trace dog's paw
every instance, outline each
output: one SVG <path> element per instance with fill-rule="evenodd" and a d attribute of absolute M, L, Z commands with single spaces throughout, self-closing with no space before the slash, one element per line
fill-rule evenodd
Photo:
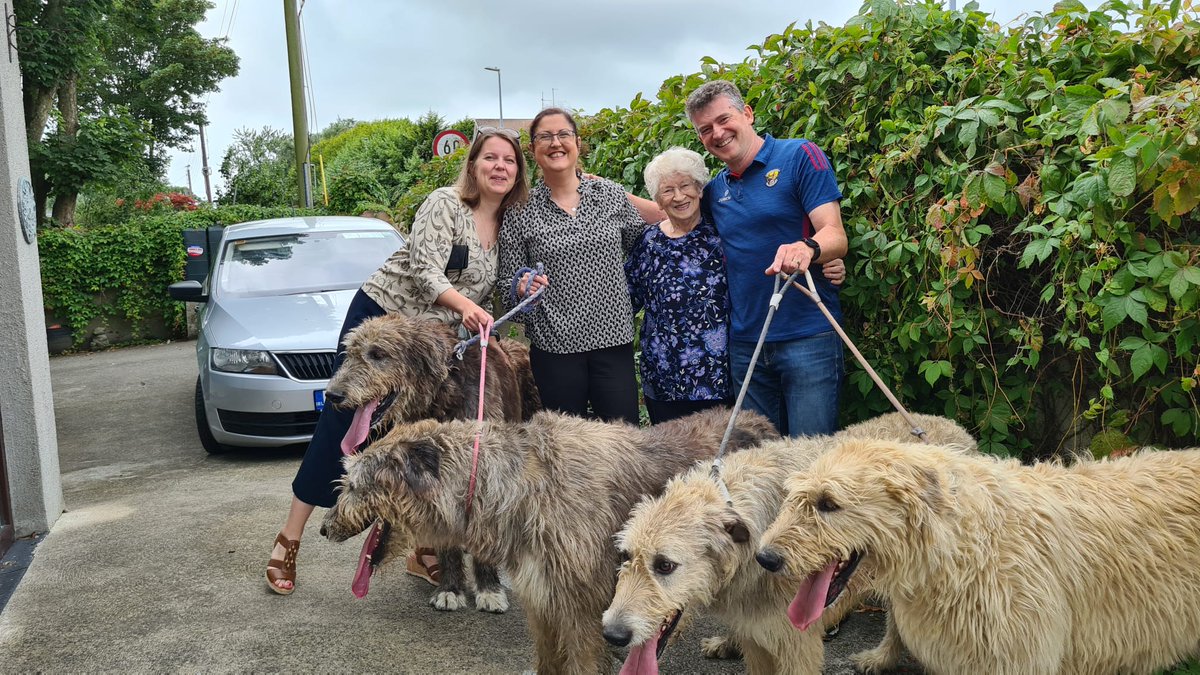
<path fill-rule="evenodd" d="M 506 593 L 502 590 L 492 590 L 490 591 L 478 591 L 475 595 L 475 606 L 480 611 L 500 614 L 506 612 L 509 607 L 509 604 Z"/>
<path fill-rule="evenodd" d="M 886 672 L 896 667 L 897 661 L 887 650 L 876 648 L 856 653 L 849 657 L 853 666 L 858 672 L 873 675 Z"/>
<path fill-rule="evenodd" d="M 464 608 L 468 606 L 465 594 L 452 592 L 441 591 L 434 594 L 430 599 L 429 604 L 436 609 L 440 611 L 454 611 Z"/>
<path fill-rule="evenodd" d="M 727 636 L 717 636 L 703 639 L 701 642 L 701 653 L 704 658 L 712 659 L 729 660 L 742 658 L 742 654 L 739 646 L 735 640 Z"/>

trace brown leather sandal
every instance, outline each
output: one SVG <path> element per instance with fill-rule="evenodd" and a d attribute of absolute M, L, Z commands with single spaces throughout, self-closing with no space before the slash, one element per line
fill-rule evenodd
<path fill-rule="evenodd" d="M 275 544 L 285 547 L 285 555 L 283 560 L 273 558 L 269 561 L 266 572 L 266 578 L 269 588 L 276 593 L 283 595 L 291 594 L 295 590 L 296 584 L 296 557 L 301 542 L 297 540 L 288 540 L 281 532 L 277 536 Z M 277 585 L 276 581 L 290 581 L 292 584 L 291 588 L 282 588 Z"/>
<path fill-rule="evenodd" d="M 406 572 L 411 575 L 424 579 L 434 586 L 440 585 L 440 567 L 436 561 L 430 565 L 426 565 L 422 560 L 423 557 L 427 556 L 436 558 L 436 552 L 431 548 L 422 547 L 417 549 L 406 558 Z"/>

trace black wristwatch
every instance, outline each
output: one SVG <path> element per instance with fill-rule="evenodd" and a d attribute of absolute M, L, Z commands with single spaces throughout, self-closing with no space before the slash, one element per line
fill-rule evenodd
<path fill-rule="evenodd" d="M 814 239 L 810 237 L 804 237 L 801 241 L 808 246 L 813 249 L 813 256 L 811 260 L 813 262 L 817 261 L 821 255 L 821 248 L 818 242 Z"/>

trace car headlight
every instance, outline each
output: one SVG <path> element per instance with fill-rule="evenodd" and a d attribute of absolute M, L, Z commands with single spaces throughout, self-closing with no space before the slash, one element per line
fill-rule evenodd
<path fill-rule="evenodd" d="M 212 348 L 212 365 L 215 370 L 226 372 L 271 375 L 277 375 L 278 373 L 275 363 L 269 352 L 260 350 L 248 350 L 217 348 Z"/>

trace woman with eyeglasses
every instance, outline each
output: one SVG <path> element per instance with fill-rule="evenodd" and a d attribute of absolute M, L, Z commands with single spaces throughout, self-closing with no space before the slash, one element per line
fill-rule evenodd
<path fill-rule="evenodd" d="M 480 128 L 454 186 L 434 190 L 420 206 L 411 225 L 408 244 L 393 254 L 363 285 L 351 303 L 340 334 L 334 368 L 340 367 L 342 341 L 347 333 L 369 318 L 395 312 L 411 317 L 432 319 L 475 332 L 491 317 L 484 305 L 489 302 L 499 276 L 498 235 L 502 214 L 507 209 L 524 201 L 528 194 L 525 160 L 517 133 L 511 129 Z M 327 406 L 321 413 L 315 431 L 293 483 L 293 497 L 285 525 L 278 536 L 265 574 L 270 590 L 285 596 L 296 588 L 296 555 L 304 527 L 316 506 L 331 507 L 335 502 L 334 482 L 342 473 L 340 443 L 350 426 L 354 411 Z M 437 584 L 439 580 L 432 550 L 422 549 L 408 560 L 408 571 Z M 535 287 L 545 280 L 541 277 L 534 282 Z"/>
<path fill-rule="evenodd" d="M 623 269 L 625 257 L 646 226 L 621 185 L 581 174 L 578 164 L 581 147 L 576 124 L 570 113 L 560 108 L 547 108 L 534 117 L 530 129 L 534 160 L 543 178 L 531 191 L 526 204 L 507 210 L 501 230 L 501 278 L 511 278 L 521 268 L 544 262 L 546 276 L 552 281 L 532 312 L 522 317 L 531 346 L 531 365 L 544 407 L 584 417 L 639 423 L 638 400 L 634 369 L 632 308 Z"/>

